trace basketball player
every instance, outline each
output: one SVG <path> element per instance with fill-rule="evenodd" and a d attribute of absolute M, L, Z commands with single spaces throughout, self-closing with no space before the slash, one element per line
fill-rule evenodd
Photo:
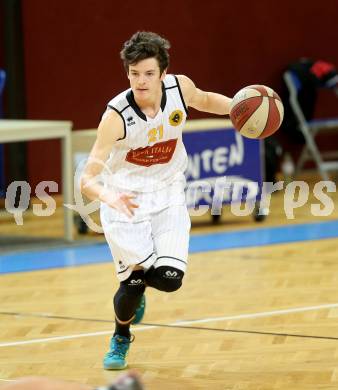
<path fill-rule="evenodd" d="M 169 62 L 169 42 L 157 34 L 149 32 L 137 32 L 124 45 L 121 55 L 130 84 L 130 88 L 116 96 L 110 101 L 99 125 L 96 140 L 81 178 L 81 190 L 89 199 L 101 201 L 101 221 L 105 235 L 113 256 L 120 285 L 114 297 L 114 305 L 116 320 L 115 332 L 111 340 L 110 351 L 106 354 L 103 363 L 105 369 L 122 369 L 126 367 L 126 356 L 131 342 L 130 325 L 142 321 L 145 304 L 144 294 L 146 286 L 165 292 L 172 292 L 180 289 L 187 266 L 190 220 L 185 201 L 185 183 L 184 172 L 187 166 L 187 155 L 182 140 L 182 133 L 188 113 L 189 106 L 201 111 L 222 115 L 228 114 L 231 99 L 222 95 L 200 90 L 187 76 L 167 74 Z M 102 182 L 93 180 L 100 174 Z"/>
<path fill-rule="evenodd" d="M 144 388 L 139 379 L 137 375 L 133 372 L 128 372 L 115 379 L 113 383 L 107 386 L 99 387 L 95 389 L 88 385 L 71 382 L 66 382 L 40 377 L 33 377 L 23 378 L 6 385 L 0 387 L 1 390 L 143 390 Z"/>

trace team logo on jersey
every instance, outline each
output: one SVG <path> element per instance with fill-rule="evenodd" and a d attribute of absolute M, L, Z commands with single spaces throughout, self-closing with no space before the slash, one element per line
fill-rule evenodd
<path fill-rule="evenodd" d="M 134 149 L 129 150 L 126 156 L 126 161 L 137 165 L 144 166 L 148 167 L 157 164 L 163 164 L 168 163 L 171 159 L 174 153 L 177 143 L 177 139 L 170 139 L 170 140 L 162 142 L 157 143 L 153 145 L 142 148 Z"/>
<path fill-rule="evenodd" d="M 134 121 L 132 116 L 131 116 L 127 118 L 127 126 L 135 125 L 135 121 Z"/>
<path fill-rule="evenodd" d="M 180 110 L 176 110 L 172 112 L 169 117 L 169 122 L 171 126 L 179 126 L 183 119 L 183 112 Z"/>

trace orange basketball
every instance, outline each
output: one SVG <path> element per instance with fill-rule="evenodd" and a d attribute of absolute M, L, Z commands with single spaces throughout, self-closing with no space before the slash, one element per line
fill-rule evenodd
<path fill-rule="evenodd" d="M 277 131 L 282 123 L 284 112 L 283 104 L 278 94 L 268 87 L 263 85 L 251 85 L 240 90 L 234 97 L 230 106 L 230 118 L 233 124 L 234 128 L 244 136 L 250 138 L 258 138 L 262 139 L 271 135 Z"/>

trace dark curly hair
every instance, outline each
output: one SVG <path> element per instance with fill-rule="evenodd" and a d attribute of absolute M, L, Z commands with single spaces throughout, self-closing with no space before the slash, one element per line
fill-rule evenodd
<path fill-rule="evenodd" d="M 139 31 L 132 36 L 129 40 L 125 42 L 123 48 L 120 53 L 121 59 L 123 60 L 124 66 L 128 74 L 129 71 L 129 65 L 133 65 L 138 63 L 140 61 L 149 58 L 157 58 L 159 65 L 161 75 L 164 70 L 168 68 L 169 64 L 169 55 L 168 50 L 170 47 L 169 41 L 157 34 L 152 32 Z"/>

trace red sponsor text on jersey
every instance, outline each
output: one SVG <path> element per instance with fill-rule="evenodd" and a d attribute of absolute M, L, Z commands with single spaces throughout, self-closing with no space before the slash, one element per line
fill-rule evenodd
<path fill-rule="evenodd" d="M 167 141 L 157 143 L 153 145 L 142 148 L 134 149 L 129 150 L 126 156 L 126 161 L 138 165 L 148 167 L 157 164 L 163 164 L 168 163 L 171 159 L 174 153 L 177 143 L 177 139 L 172 139 Z"/>

